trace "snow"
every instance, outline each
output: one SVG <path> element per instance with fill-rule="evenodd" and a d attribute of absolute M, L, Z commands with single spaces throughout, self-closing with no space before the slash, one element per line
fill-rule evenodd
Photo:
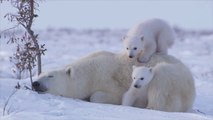
<path fill-rule="evenodd" d="M 120 119 L 125 120 L 140 120 L 138 119 L 152 120 L 213 120 L 213 103 L 212 105 L 213 97 L 213 66 L 212 62 L 213 56 L 213 35 L 185 35 L 188 37 L 177 39 L 175 45 L 169 50 L 169 54 L 175 56 L 184 62 L 191 70 L 195 79 L 197 94 L 192 113 L 173 113 L 123 106 L 117 105 L 90 103 L 85 101 L 48 94 L 39 94 L 24 87 L 30 85 L 27 72 L 24 73 L 24 80 L 17 80 L 11 71 L 13 66 L 9 61 L 9 56 L 11 56 L 15 47 L 10 45 L 6 44 L 7 40 L 5 38 L 1 38 L 0 43 L 0 120 L 52 120 L 84 120 L 82 119 L 91 120 L 116 120 Z M 39 34 L 40 43 L 46 44 L 47 51 L 45 56 L 43 56 L 43 71 L 48 71 L 62 67 L 89 53 L 99 50 L 105 50 L 113 52 L 117 52 L 121 51 L 122 47 L 121 37 L 126 33 L 126 30 L 119 29 L 115 30 L 105 29 L 91 29 L 79 30 L 67 28 L 59 29 L 50 28 L 46 30 L 36 30 Z M 5 115 L 3 117 L 3 109 L 8 97 L 12 94 L 18 81 L 21 85 L 21 89 L 17 90 L 10 100 L 7 106 Z M 34 81 L 37 76 L 34 75 Z M 34 74 L 37 72 L 34 69 Z"/>

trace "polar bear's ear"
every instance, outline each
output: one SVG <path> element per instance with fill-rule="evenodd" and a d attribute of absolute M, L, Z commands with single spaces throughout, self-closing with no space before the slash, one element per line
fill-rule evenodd
<path fill-rule="evenodd" d="M 133 65 L 133 67 L 132 65 L 133 70 L 138 66 Z"/>
<path fill-rule="evenodd" d="M 71 68 L 67 68 L 66 70 L 66 74 L 69 75 L 71 74 Z"/>
<path fill-rule="evenodd" d="M 141 41 L 144 41 L 144 36 L 141 36 L 140 40 L 141 38 Z"/>

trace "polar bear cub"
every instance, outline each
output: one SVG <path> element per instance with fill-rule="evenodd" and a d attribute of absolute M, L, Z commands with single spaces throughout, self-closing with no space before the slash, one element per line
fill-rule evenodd
<path fill-rule="evenodd" d="M 152 79 L 154 75 L 152 71 L 152 68 L 144 67 L 139 67 L 133 66 L 133 68 L 132 77 L 133 81 L 129 89 L 124 95 L 122 101 L 122 105 L 129 106 L 133 106 L 135 104 L 137 100 L 141 100 L 145 103 L 147 103 L 147 84 L 149 84 L 149 83 Z M 142 105 L 141 107 L 146 107 L 146 105 Z"/>
<path fill-rule="evenodd" d="M 167 54 L 168 48 L 172 46 L 175 38 L 173 29 L 170 26 L 166 21 L 159 19 L 152 19 L 148 20 L 136 25 L 130 29 L 125 37 L 123 37 L 124 44 L 128 57 L 131 58 L 137 57 L 139 62 L 147 62 L 150 58 L 152 54 L 156 52 L 160 53 Z"/>
<path fill-rule="evenodd" d="M 191 110 L 194 101 L 195 95 L 195 91 L 194 82 L 191 75 L 190 76 L 190 71 L 184 68 L 182 64 L 176 64 L 160 63 L 155 66 L 156 67 L 151 68 L 142 66 L 140 67 L 133 66 L 133 68 L 132 77 L 133 81 L 129 89 L 124 95 L 122 101 L 122 105 L 130 106 L 134 106 L 136 102 L 140 103 L 146 103 L 139 107 L 158 110 L 172 112 L 187 112 Z M 138 107 L 137 104 L 136 107 Z"/>

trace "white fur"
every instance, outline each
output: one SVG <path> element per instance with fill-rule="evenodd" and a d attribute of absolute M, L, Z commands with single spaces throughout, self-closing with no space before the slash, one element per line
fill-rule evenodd
<path fill-rule="evenodd" d="M 85 57 L 81 58 L 60 70 L 54 70 L 50 72 L 44 73 L 38 78 L 37 82 L 41 83 L 39 89 L 44 90 L 48 90 L 45 92 L 68 97 L 79 99 L 88 99 L 92 102 L 104 103 L 117 104 L 121 104 L 123 94 L 126 92 L 131 84 L 131 79 L 132 67 L 135 63 L 135 65 L 144 65 L 155 66 L 158 62 L 177 63 L 182 63 L 172 56 L 168 55 L 162 55 L 154 54 L 151 59 L 148 63 L 139 63 L 136 61 L 129 61 L 129 60 L 124 53 L 115 54 L 108 52 L 97 52 L 89 55 Z"/>
<path fill-rule="evenodd" d="M 173 112 L 186 112 L 191 110 L 194 101 L 195 95 L 195 91 L 194 82 L 190 72 L 183 64 L 176 63 L 178 64 L 159 63 L 155 67 L 151 68 L 143 67 L 135 67 L 133 68 L 132 77 L 133 81 L 132 84 L 129 89 L 124 95 L 122 104 L 125 105 L 129 106 L 133 106 L 136 102 L 138 99 L 138 103 L 143 102 L 145 107 L 151 109 L 166 111 Z"/>
<path fill-rule="evenodd" d="M 130 58 L 137 57 L 138 57 L 140 62 L 147 62 L 150 58 L 152 54 L 156 52 L 164 54 L 167 54 L 168 48 L 174 43 L 174 39 L 175 39 L 173 30 L 168 23 L 163 20 L 159 19 L 152 19 L 148 20 L 136 25 L 129 30 L 127 34 L 124 38 L 124 46 L 127 54 Z"/>

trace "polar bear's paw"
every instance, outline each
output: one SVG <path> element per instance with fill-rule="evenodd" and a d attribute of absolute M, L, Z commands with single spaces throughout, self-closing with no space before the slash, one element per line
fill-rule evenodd
<path fill-rule="evenodd" d="M 113 96 L 109 93 L 101 91 L 96 91 L 96 92 L 92 94 L 90 98 L 90 102 L 99 103 L 110 103 L 110 101 L 112 101 Z"/>
<path fill-rule="evenodd" d="M 154 110 L 154 107 L 146 107 L 146 109 Z"/>
<path fill-rule="evenodd" d="M 142 56 L 137 59 L 139 61 L 137 62 L 144 63 L 145 63 L 149 61 L 150 59 L 151 58 L 146 56 Z"/>

